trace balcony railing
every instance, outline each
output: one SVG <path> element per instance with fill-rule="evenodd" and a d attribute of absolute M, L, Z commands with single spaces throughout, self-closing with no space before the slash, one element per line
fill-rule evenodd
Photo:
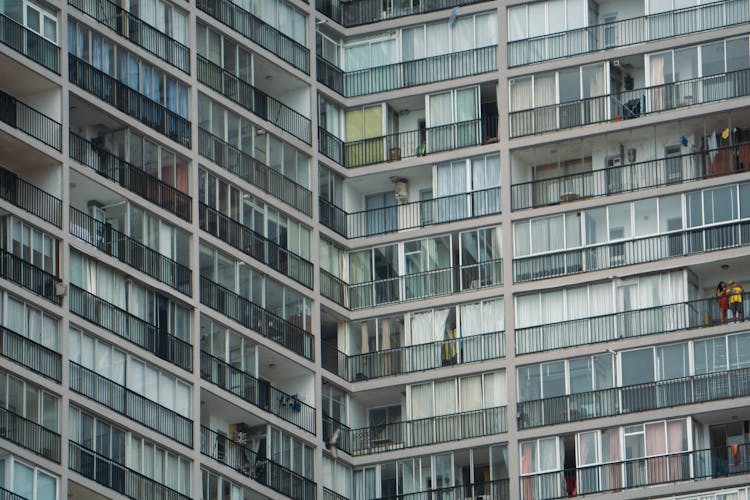
<path fill-rule="evenodd" d="M 338 350 L 336 346 L 322 341 L 323 367 L 350 382 L 354 382 L 444 367 L 477 362 L 505 357 L 505 334 L 501 331 L 467 336 L 434 342 L 352 355 L 348 355 Z"/>
<path fill-rule="evenodd" d="M 121 463 L 98 453 L 76 442 L 69 440 L 69 452 L 68 465 L 71 470 L 112 490 L 134 499 L 190 500 L 190 498 L 167 486 L 127 467 Z"/>
<path fill-rule="evenodd" d="M 4 14 L 0 14 L 0 42 L 41 65 L 58 74 L 60 73 L 60 50 L 58 46 L 22 25 Z"/>
<path fill-rule="evenodd" d="M 63 284 L 57 277 L 8 252 L 4 249 L 0 249 L 0 277 L 13 282 L 49 300 L 58 305 L 62 304 L 62 296 L 57 288 Z"/>
<path fill-rule="evenodd" d="M 5 327 L 0 327 L 0 333 L 2 336 L 2 350 L 1 354 L 8 359 L 12 360 L 33 371 L 58 382 L 61 380 L 61 355 L 54 351 L 36 342 Z"/>
<path fill-rule="evenodd" d="M 750 69 L 735 71 L 605 95 L 518 111 L 514 111 L 509 114 L 511 138 L 537 134 L 603 122 L 633 119 L 650 114 L 706 103 L 750 95 Z"/>
<path fill-rule="evenodd" d="M 199 154 L 210 160 L 249 183 L 308 215 L 312 215 L 312 196 L 311 191 L 244 152 L 231 145 L 220 138 L 199 127 Z"/>
<path fill-rule="evenodd" d="M 323 490 L 323 500 L 349 500 L 348 498 L 334 491 L 324 487 Z"/>
<path fill-rule="evenodd" d="M 497 69 L 497 45 L 484 47 L 403 62 L 346 72 L 327 60 L 317 56 L 317 77 L 318 81 L 345 97 L 353 97 L 394 90 L 487 73 Z"/>
<path fill-rule="evenodd" d="M 716 298 L 708 298 L 627 311 L 618 312 L 610 314 L 515 329 L 516 343 L 516 354 L 526 354 L 530 353 L 610 341 L 618 339 L 657 334 L 711 326 L 720 324 L 720 314 Z M 743 316 L 743 320 L 750 320 L 750 293 L 744 293 L 743 302 L 748 310 Z M 733 318 L 728 321 L 737 321 Z"/>
<path fill-rule="evenodd" d="M 61 445 L 61 435 L 30 420 L 21 416 L 6 408 L 0 408 L 0 439 L 4 439 L 21 447 L 29 450 L 47 459 L 60 463 Z"/>
<path fill-rule="evenodd" d="M 520 476 L 520 499 L 525 500 L 549 500 L 577 496 L 618 491 L 681 482 L 703 480 L 750 473 L 750 445 L 741 444 L 714 448 L 682 452 L 644 458 L 639 458 L 525 476 Z"/>
<path fill-rule="evenodd" d="M 351 168 L 421 156 L 428 154 L 497 142 L 498 126 L 498 115 L 491 115 L 477 119 L 431 127 L 426 129 L 401 132 L 357 141 L 345 142 L 319 126 L 319 150 L 323 155 L 345 167 Z"/>
<path fill-rule="evenodd" d="M 70 389 L 104 405 L 119 414 L 127 417 L 143 425 L 188 447 L 192 447 L 193 441 L 193 421 L 125 387 L 70 360 L 70 379 L 69 383 Z"/>
<path fill-rule="evenodd" d="M 745 0 L 723 0 L 697 6 L 637 17 L 519 40 L 508 42 L 508 65 L 512 67 L 588 53 L 719 28 L 750 21 L 749 3 Z"/>
<path fill-rule="evenodd" d="M 44 114 L 27 105 L 9 94 L 0 90 L 0 121 L 23 132 L 49 146 L 61 152 L 61 144 L 62 140 L 61 129 L 61 124 Z"/>
<path fill-rule="evenodd" d="M 144 124 L 171 139 L 187 147 L 191 145 L 191 123 L 188 119 L 168 109 L 164 106 L 75 56 L 68 53 L 69 65 L 69 81 L 126 114 L 138 120 Z"/>
<path fill-rule="evenodd" d="M 70 311 L 79 316 L 131 342 L 163 359 L 172 363 L 188 371 L 192 371 L 192 346 L 188 343 L 146 321 L 131 314 L 127 311 L 76 286 L 71 284 L 70 289 Z"/>
<path fill-rule="evenodd" d="M 745 246 L 750 244 L 750 220 L 722 224 L 696 229 L 691 229 L 618 242 L 605 243 L 600 245 L 514 259 L 513 265 L 515 282 L 523 282 L 612 268 L 714 251 Z"/>
<path fill-rule="evenodd" d="M 311 289 L 313 285 L 313 263 L 269 240 L 265 237 L 240 223 L 200 202 L 199 209 L 200 228 L 250 256 Z"/>
<path fill-rule="evenodd" d="M 25 497 L 23 497 L 12 492 L 4 488 L 0 487 L 0 500 L 30 500 Z"/>
<path fill-rule="evenodd" d="M 304 46 L 271 26 L 230 0 L 197 0 L 197 8 L 219 21 L 303 72 L 309 74 L 309 50 Z"/>
<path fill-rule="evenodd" d="M 316 0 L 316 9 L 338 23 L 346 27 L 350 27 L 372 23 L 385 20 L 426 13 L 479 3 L 485 0 L 425 0 L 417 2 L 406 2 L 402 3 L 392 2 L 385 3 L 380 0 L 362 0 L 352 1 L 330 0 Z"/>
<path fill-rule="evenodd" d="M 191 197 L 187 194 L 153 176 L 142 169 L 135 166 L 74 133 L 70 132 L 69 137 L 70 157 L 93 169 L 99 174 L 119 184 L 119 185 L 187 221 L 191 221 Z"/>
<path fill-rule="evenodd" d="M 60 199 L 52 195 L 32 184 L 20 178 L 13 172 L 0 166 L 0 198 L 58 227 L 62 227 L 62 203 Z"/>
<path fill-rule="evenodd" d="M 201 275 L 200 280 L 200 299 L 201 303 L 223 314 L 227 317 L 285 347 L 293 352 L 310 360 L 314 360 L 313 345 L 313 336 L 303 328 L 285 319 L 212 281 Z"/>
<path fill-rule="evenodd" d="M 288 394 L 249 374 L 204 351 L 201 351 L 201 377 L 206 380 L 232 393 L 251 404 L 315 435 L 316 424 L 315 419 L 315 408 L 299 400 L 296 396 Z"/>
<path fill-rule="evenodd" d="M 476 191 L 411 202 L 379 208 L 349 213 L 324 199 L 319 197 L 319 219 L 321 223 L 348 239 L 358 238 L 468 219 L 501 213 L 501 187 L 495 187 Z"/>
<path fill-rule="evenodd" d="M 70 233 L 101 251 L 190 297 L 192 288 L 192 272 L 189 268 L 146 246 L 142 243 L 114 229 L 111 224 L 99 221 L 74 207 L 70 207 Z"/>
<path fill-rule="evenodd" d="M 405 493 L 392 496 L 383 496 L 378 498 L 378 500 L 414 500 L 471 499 L 504 500 L 510 499 L 509 488 L 509 479 L 501 479 L 488 482 L 477 482 L 472 484 L 451 486 L 411 493 Z"/>
<path fill-rule="evenodd" d="M 581 173 L 531 181 L 517 184 L 511 185 L 512 210 L 516 210 L 553 205 L 587 198 L 608 196 L 613 194 L 640 190 L 672 184 L 684 183 L 717 176 L 746 171 L 750 166 L 741 161 L 750 151 L 750 143 L 742 143 L 737 145 L 638 162 L 625 165 L 603 168 Z"/>
<path fill-rule="evenodd" d="M 198 54 L 198 80 L 202 83 L 222 94 L 259 117 L 272 123 L 288 133 L 306 143 L 311 145 L 311 120 L 231 73 L 211 62 Z"/>
<path fill-rule="evenodd" d="M 88 15 L 130 41 L 161 59 L 186 73 L 190 73 L 190 52 L 188 47 L 170 37 L 161 31 L 112 2 L 108 0 L 68 0 L 68 4 Z"/>
<path fill-rule="evenodd" d="M 287 497 L 297 500 L 315 500 L 317 487 L 315 482 L 267 458 L 265 453 L 257 453 L 243 443 L 235 442 L 225 435 L 201 426 L 201 453 L 227 466 L 245 476 Z"/>

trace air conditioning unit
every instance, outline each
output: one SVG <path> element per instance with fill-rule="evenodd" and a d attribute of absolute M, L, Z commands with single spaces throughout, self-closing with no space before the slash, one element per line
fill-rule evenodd
<path fill-rule="evenodd" d="M 396 200 L 400 203 L 406 203 L 408 199 L 408 182 L 404 179 L 394 180 L 394 192 Z"/>
<path fill-rule="evenodd" d="M 56 297 L 64 297 L 67 292 L 67 285 L 63 283 L 59 282 L 55 284 L 55 288 L 54 292 Z"/>

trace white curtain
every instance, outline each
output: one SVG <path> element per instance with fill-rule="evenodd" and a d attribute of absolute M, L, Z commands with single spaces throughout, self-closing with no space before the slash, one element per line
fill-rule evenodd
<path fill-rule="evenodd" d="M 474 36 L 475 30 L 473 17 L 464 17 L 456 20 L 452 27 L 452 31 L 453 43 L 452 52 L 458 52 L 472 49 L 474 45 Z"/>
<path fill-rule="evenodd" d="M 554 74 L 536 76 L 534 79 L 534 107 L 536 108 L 553 104 L 555 103 L 555 78 Z"/>
<path fill-rule="evenodd" d="M 498 39 L 497 32 L 497 14 L 494 12 L 475 16 L 476 29 L 475 27 L 476 47 L 479 48 L 496 45 Z"/>
<path fill-rule="evenodd" d="M 539 301 L 540 303 L 539 294 L 530 294 L 528 295 L 515 296 L 517 313 L 516 322 L 518 328 L 525 328 L 531 326 L 541 324 L 539 312 L 540 308 Z"/>
<path fill-rule="evenodd" d="M 423 58 L 426 56 L 425 37 L 425 28 L 422 26 L 419 27 L 406 29 L 402 31 L 402 45 L 403 61 L 409 61 Z"/>
<path fill-rule="evenodd" d="M 411 344 L 414 345 L 428 343 L 433 341 L 432 323 L 432 311 L 428 312 L 414 313 L 411 316 Z"/>
<path fill-rule="evenodd" d="M 611 283 L 602 283 L 589 286 L 589 295 L 591 299 L 588 304 L 591 317 L 592 316 L 596 316 L 614 313 L 612 294 L 612 287 Z"/>
<path fill-rule="evenodd" d="M 431 340 L 433 342 L 444 340 L 444 336 L 447 329 L 447 320 L 451 311 L 450 307 L 445 309 L 438 309 L 434 311 L 434 315 L 433 336 Z"/>
<path fill-rule="evenodd" d="M 437 24 L 431 24 L 427 25 L 426 34 L 426 39 L 427 57 L 446 54 L 450 51 L 450 42 L 449 27 L 447 23 L 439 23 Z"/>
<path fill-rule="evenodd" d="M 428 383 L 424 384 L 414 385 L 411 388 L 411 419 L 414 420 L 433 416 L 433 404 L 432 383 Z"/>
<path fill-rule="evenodd" d="M 567 315 L 566 319 L 569 320 L 584 318 L 589 316 L 589 303 L 588 288 L 585 286 L 570 289 L 566 291 L 567 309 Z"/>
<path fill-rule="evenodd" d="M 452 112 L 451 91 L 438 94 L 433 94 L 428 96 L 429 106 L 429 120 L 428 127 L 433 127 L 448 124 L 452 122 Z"/>
<path fill-rule="evenodd" d="M 540 309 L 541 315 L 541 323 L 544 324 L 559 322 L 564 320 L 563 291 L 554 291 L 541 294 L 541 305 Z"/>
<path fill-rule="evenodd" d="M 527 27 L 526 13 L 527 5 L 522 5 L 508 8 L 509 40 L 511 41 L 523 39 L 527 38 L 528 34 Z"/>
<path fill-rule="evenodd" d="M 456 90 L 456 121 L 460 123 L 478 118 L 477 90 L 474 86 L 466 89 Z"/>
<path fill-rule="evenodd" d="M 661 305 L 661 279 L 659 275 L 643 277 L 639 278 L 638 307 L 640 309 Z"/>
<path fill-rule="evenodd" d="M 466 165 L 464 161 L 456 161 L 454 162 L 441 164 L 437 165 L 436 197 L 441 197 L 456 194 L 464 193 L 467 191 L 466 186 Z"/>
<path fill-rule="evenodd" d="M 482 408 L 482 375 L 475 375 L 477 376 L 464 377 L 460 379 L 460 394 L 461 404 L 460 411 L 463 412 L 480 409 Z"/>
<path fill-rule="evenodd" d="M 511 111 L 518 111 L 533 108 L 532 83 L 532 77 L 523 77 L 510 80 L 510 101 Z"/>
<path fill-rule="evenodd" d="M 475 335 L 483 333 L 482 318 L 482 303 L 473 303 L 469 304 L 461 305 L 461 336 L 464 337 Z"/>
<path fill-rule="evenodd" d="M 482 304 L 482 310 L 483 328 L 484 332 L 489 332 L 504 331 L 504 300 L 502 298 L 485 301 Z"/>
<path fill-rule="evenodd" d="M 501 371 L 484 374 L 484 408 L 491 408 L 505 405 L 507 402 L 507 398 L 506 379 L 504 371 Z"/>
<path fill-rule="evenodd" d="M 435 415 L 442 415 L 457 413 L 456 402 L 456 380 L 447 380 L 445 381 L 438 381 L 434 383 L 434 389 L 435 393 L 434 397 L 435 407 Z"/>

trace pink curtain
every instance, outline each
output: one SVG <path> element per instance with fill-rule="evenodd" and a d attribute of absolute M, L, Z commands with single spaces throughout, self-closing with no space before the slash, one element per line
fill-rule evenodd
<path fill-rule="evenodd" d="M 622 458 L 620 443 L 620 436 L 619 429 L 611 429 L 602 433 L 602 442 L 607 442 L 607 454 L 601 458 L 603 462 L 610 462 L 607 466 L 609 473 L 605 473 L 606 469 L 603 470 L 602 479 L 606 484 L 602 485 L 607 489 L 616 490 L 622 488 L 622 464 L 620 462 Z"/>
<path fill-rule="evenodd" d="M 536 442 L 521 443 L 521 474 L 529 474 L 533 473 L 533 461 L 534 449 L 536 445 Z M 528 476 L 522 478 L 522 495 L 525 500 L 529 500 L 533 499 L 532 478 Z"/>
<path fill-rule="evenodd" d="M 666 447 L 666 442 L 665 425 L 663 421 L 658 423 L 650 424 L 645 425 L 646 435 L 646 455 L 651 457 L 646 460 L 647 466 L 647 482 L 650 484 L 659 484 L 668 481 L 668 467 L 665 455 L 667 450 Z"/>
<path fill-rule="evenodd" d="M 678 454 L 669 456 L 669 466 L 670 480 L 674 481 L 687 479 L 689 472 L 689 456 L 685 453 L 687 450 L 687 424 L 686 420 L 675 420 L 667 422 L 668 451 L 672 454 Z"/>

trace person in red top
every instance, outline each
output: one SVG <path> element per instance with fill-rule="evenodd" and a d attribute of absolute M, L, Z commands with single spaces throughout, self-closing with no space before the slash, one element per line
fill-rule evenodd
<path fill-rule="evenodd" d="M 720 320 L 721 324 L 726 324 L 727 318 L 727 313 L 729 308 L 728 291 L 726 283 L 724 281 L 720 281 L 717 287 L 716 293 L 720 315 Z"/>

